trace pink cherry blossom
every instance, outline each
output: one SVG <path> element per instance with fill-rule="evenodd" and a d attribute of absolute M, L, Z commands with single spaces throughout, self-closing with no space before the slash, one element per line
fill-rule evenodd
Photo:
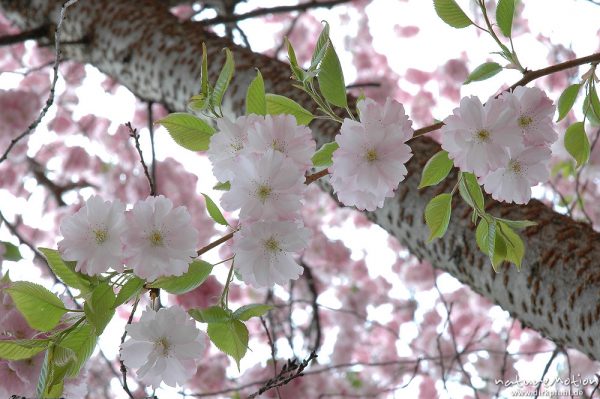
<path fill-rule="evenodd" d="M 530 147 L 518 152 L 511 156 L 504 166 L 497 169 L 488 174 L 483 180 L 484 188 L 495 200 L 525 204 L 531 199 L 531 187 L 548 180 L 549 176 L 549 168 L 548 163 L 551 156 L 551 152 L 549 148 L 542 146 Z"/>
<path fill-rule="evenodd" d="M 76 270 L 89 275 L 96 275 L 112 268 L 119 271 L 123 271 L 121 235 L 125 232 L 124 204 L 117 200 L 113 202 L 105 201 L 98 196 L 92 196 L 78 212 L 71 216 L 66 217 L 61 224 L 60 230 L 64 238 L 58 243 L 58 247 L 64 260 L 77 261 Z"/>
<path fill-rule="evenodd" d="M 393 197 L 393 193 L 408 171 L 404 164 L 412 157 L 411 148 L 404 143 L 411 138 L 413 133 L 410 121 L 406 115 L 403 106 L 389 98 L 382 107 L 369 98 L 358 104 L 361 119 L 360 123 L 346 118 L 341 128 L 341 133 L 335 138 L 340 147 L 333 153 L 333 164 L 331 168 L 331 183 L 340 201 L 349 206 L 354 206 L 362 210 L 366 209 L 371 211 L 378 207 L 382 207 L 385 197 Z"/>
<path fill-rule="evenodd" d="M 248 131 L 250 127 L 262 118 L 256 115 L 240 116 L 233 122 L 226 117 L 217 119 L 218 132 L 212 136 L 207 154 L 213 165 L 213 173 L 219 181 L 225 182 L 233 178 L 238 167 L 239 157 L 248 143 Z"/>
<path fill-rule="evenodd" d="M 161 276 L 178 276 L 183 274 L 187 271 L 192 259 L 196 257 L 196 246 L 198 239 L 198 232 L 192 225 L 191 216 L 185 207 L 181 206 L 173 209 L 173 203 L 162 195 L 157 197 L 149 197 L 145 200 L 136 203 L 128 215 L 128 225 L 124 236 L 126 264 L 133 269 L 136 275 L 147 280 L 153 280 Z"/>
<path fill-rule="evenodd" d="M 495 169 L 505 164 L 508 159 L 507 146 L 520 145 L 522 141 L 518 127 L 514 110 L 503 105 L 502 100 L 490 99 L 485 107 L 477 97 L 471 96 L 462 99 L 458 108 L 454 109 L 453 114 L 445 119 L 441 133 L 442 141 L 442 148 L 449 152 L 449 158 L 454 160 L 454 164 L 464 172 L 473 172 L 478 176 L 486 175 L 490 170 Z"/>
<path fill-rule="evenodd" d="M 298 126 L 294 116 L 286 114 L 279 115 L 266 115 L 264 119 L 253 124 L 250 128 L 248 136 L 248 150 L 262 154 L 272 149 L 283 154 L 288 162 L 295 164 L 303 173 L 312 166 L 311 158 L 316 149 L 316 144 L 312 137 L 311 130 L 305 126 Z"/>
<path fill-rule="evenodd" d="M 308 242 L 309 230 L 293 222 L 283 221 L 274 221 L 270 222 L 257 222 L 243 226 L 241 230 L 234 235 L 235 266 L 245 282 L 256 287 L 270 287 L 274 284 L 284 285 L 291 279 L 295 281 L 304 270 L 293 260 L 293 254 L 305 248 Z"/>
<path fill-rule="evenodd" d="M 228 211 L 234 211 L 241 208 L 239 218 L 248 220 L 269 219 L 273 220 L 282 219 L 292 219 L 296 218 L 301 205 L 300 200 L 305 189 L 304 176 L 294 165 L 286 161 L 283 155 L 279 152 L 269 150 L 264 156 L 255 155 L 241 157 L 239 161 L 239 168 L 235 177 L 231 183 L 231 189 L 222 196 L 221 203 L 224 209 Z"/>

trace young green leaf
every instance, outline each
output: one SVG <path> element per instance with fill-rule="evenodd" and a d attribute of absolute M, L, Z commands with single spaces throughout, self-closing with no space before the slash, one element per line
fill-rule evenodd
<path fill-rule="evenodd" d="M 186 149 L 193 151 L 204 151 L 208 149 L 211 137 L 216 130 L 203 120 L 193 115 L 186 113 L 173 113 L 155 122 L 165 127 L 175 142 Z"/>
<path fill-rule="evenodd" d="M 207 308 L 201 309 L 190 309 L 188 312 L 189 315 L 196 320 L 203 323 L 223 323 L 232 320 L 231 315 L 225 310 L 219 306 L 212 306 Z"/>
<path fill-rule="evenodd" d="M 565 147 L 569 153 L 577 162 L 577 167 L 579 167 L 586 163 L 590 155 L 590 144 L 584 128 L 584 122 L 576 122 L 567 128 L 564 139 L 564 143 Z"/>
<path fill-rule="evenodd" d="M 90 296 L 84 303 L 84 311 L 88 322 L 94 329 L 97 336 L 101 335 L 105 328 L 112 318 L 115 312 L 114 305 L 116 297 L 111 286 L 108 283 L 104 282 L 95 287 Z"/>
<path fill-rule="evenodd" d="M 76 377 L 83 366 L 91 356 L 96 346 L 97 338 L 91 326 L 84 322 L 71 331 L 61 340 L 60 345 L 62 347 L 71 349 L 75 355 L 75 360 L 69 364 L 69 366 L 66 371 L 66 377 Z"/>
<path fill-rule="evenodd" d="M 566 116 L 572 108 L 577 98 L 580 89 L 582 85 L 580 84 L 573 84 L 566 88 L 561 94 L 558 100 L 558 107 L 557 105 L 559 115 L 558 116 L 557 122 L 565 118 Z"/>
<path fill-rule="evenodd" d="M 524 243 L 518 234 L 511 229 L 508 225 L 502 222 L 498 222 L 498 231 L 501 235 L 506 245 L 506 260 L 513 263 L 518 268 L 520 268 L 525 251 Z"/>
<path fill-rule="evenodd" d="M 250 305 L 245 305 L 237 309 L 233 314 L 233 318 L 239 320 L 246 321 L 253 317 L 260 317 L 273 308 L 273 306 L 265 304 L 248 304 Z"/>
<path fill-rule="evenodd" d="M 47 261 L 49 266 L 57 277 L 64 283 L 69 286 L 79 290 L 84 293 L 89 292 L 91 285 L 89 277 L 75 271 L 76 262 L 64 262 L 61 257 L 59 252 L 52 249 L 39 247 L 39 251 L 43 254 Z"/>
<path fill-rule="evenodd" d="M 207 279 L 211 272 L 213 267 L 211 264 L 201 260 L 196 260 L 190 263 L 188 271 L 180 276 L 162 277 L 158 279 L 153 283 L 148 286 L 151 288 L 160 288 L 172 294 L 179 295 L 190 291 L 198 287 Z"/>
<path fill-rule="evenodd" d="M 224 65 L 220 72 L 219 76 L 216 82 L 210 98 L 210 102 L 213 107 L 220 108 L 222 103 L 222 100 L 227 89 L 233 76 L 234 71 L 235 67 L 232 53 L 229 49 L 225 48 L 226 58 Z"/>
<path fill-rule="evenodd" d="M 477 67 L 476 69 L 471 72 L 464 83 L 465 85 L 475 81 L 480 81 L 485 80 L 499 73 L 503 69 L 498 63 L 494 62 L 486 62 Z"/>
<path fill-rule="evenodd" d="M 501 221 L 509 227 L 513 229 L 517 229 L 518 230 L 537 225 L 537 223 L 532 221 L 526 220 L 512 220 L 501 218 L 496 218 L 497 221 Z"/>
<path fill-rule="evenodd" d="M 320 64 L 319 72 L 317 76 L 320 90 L 324 98 L 330 103 L 336 106 L 344 108 L 347 107 L 347 95 L 343 73 L 339 59 L 332 44 L 327 47 L 323 60 Z"/>
<path fill-rule="evenodd" d="M 437 14 L 444 22 L 452 27 L 459 29 L 464 28 L 469 26 L 473 23 L 454 0 L 434 0 L 434 7 Z"/>
<path fill-rule="evenodd" d="M 313 54 L 311 58 L 311 64 L 309 68 L 311 71 L 316 69 L 318 65 L 323 59 L 327 50 L 327 48 L 331 45 L 329 37 L 329 25 L 326 21 L 323 29 L 320 34 L 315 47 Z"/>
<path fill-rule="evenodd" d="M 428 160 L 423 170 L 421 180 L 418 188 L 421 188 L 436 185 L 446 178 L 453 166 L 452 160 L 450 160 L 446 151 L 442 150 L 437 153 Z"/>
<path fill-rule="evenodd" d="M 0 242 L 0 246 L 4 246 L 4 252 L 1 257 L 5 260 L 12 261 L 17 261 L 21 259 L 22 259 L 22 257 L 19 248 L 15 245 L 9 242 L 1 241 Z"/>
<path fill-rule="evenodd" d="M 452 195 L 448 193 L 443 193 L 433 198 L 427 205 L 425 211 L 425 221 L 430 230 L 430 235 L 427 241 L 431 241 L 435 238 L 441 237 L 445 234 L 450 220 L 451 212 Z"/>
<path fill-rule="evenodd" d="M 590 123 L 595 126 L 600 126 L 600 101 L 597 94 L 596 90 L 591 88 L 589 92 L 585 97 L 583 107 L 583 111 L 587 118 Z"/>
<path fill-rule="evenodd" d="M 114 302 L 113 307 L 115 308 L 121 305 L 129 300 L 133 297 L 137 295 L 142 289 L 145 281 L 133 275 L 121 288 L 118 293 Z"/>
<path fill-rule="evenodd" d="M 220 183 L 218 183 L 214 186 L 213 187 L 214 190 L 225 191 L 229 191 L 231 187 L 230 182 L 226 181 L 228 182 Z"/>
<path fill-rule="evenodd" d="M 462 177 L 459 186 L 459 191 L 462 197 L 472 208 L 476 208 L 482 210 L 484 206 L 484 198 L 483 193 L 475 175 L 472 173 L 466 173 L 461 173 Z"/>
<path fill-rule="evenodd" d="M 476 230 L 476 241 L 481 251 L 486 254 L 489 258 L 495 271 L 497 271 L 496 267 L 506 258 L 507 250 L 504 240 L 497 231 L 496 226 L 496 221 L 492 219 L 492 223 L 488 223 L 487 219 L 481 219 Z"/>
<path fill-rule="evenodd" d="M 266 102 L 264 82 L 261 74 L 259 70 L 257 70 L 257 76 L 253 79 L 248 88 L 246 95 L 246 115 L 253 114 L 262 115 L 266 115 Z"/>
<path fill-rule="evenodd" d="M 304 81 L 305 77 L 305 71 L 299 66 L 295 52 L 292 45 L 286 36 L 284 39 L 287 48 L 289 63 L 290 61 L 290 66 L 295 79 L 299 81 Z"/>
<path fill-rule="evenodd" d="M 11 360 L 17 360 L 28 359 L 34 356 L 48 347 L 49 343 L 49 339 L 24 339 L 12 340 L 4 339 L 0 341 L 0 359 Z"/>
<path fill-rule="evenodd" d="M 238 320 L 231 320 L 224 323 L 209 323 L 207 329 L 208 336 L 218 349 L 235 359 L 239 370 L 240 361 L 244 356 L 248 347 L 248 331 L 244 323 Z"/>
<path fill-rule="evenodd" d="M 203 193 L 202 195 L 204 196 L 207 210 L 211 218 L 217 223 L 225 226 L 229 226 L 228 222 L 225 219 L 218 207 L 212 199 L 207 195 Z"/>
<path fill-rule="evenodd" d="M 316 151 L 312 158 L 313 166 L 318 167 L 327 167 L 331 166 L 333 162 L 332 159 L 333 153 L 340 147 L 335 141 L 328 143 L 324 144 L 320 149 Z"/>
<path fill-rule="evenodd" d="M 499 0 L 496 10 L 496 20 L 498 25 L 504 36 L 511 37 L 513 20 L 515 9 L 515 0 Z"/>
<path fill-rule="evenodd" d="M 299 125 L 308 125 L 314 118 L 311 112 L 308 111 L 295 101 L 281 95 L 267 94 L 266 97 L 267 114 L 273 115 L 282 114 L 289 114 L 294 116 Z"/>
<path fill-rule="evenodd" d="M 30 326 L 35 329 L 41 331 L 49 331 L 57 325 L 63 315 L 67 312 L 62 301 L 54 294 L 42 286 L 31 282 L 20 281 L 12 283 L 10 287 L 6 290 L 14 301 L 17 308 L 23 315 Z"/>

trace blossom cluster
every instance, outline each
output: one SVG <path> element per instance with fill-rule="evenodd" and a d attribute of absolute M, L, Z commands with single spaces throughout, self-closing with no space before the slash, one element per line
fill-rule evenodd
<path fill-rule="evenodd" d="M 333 164 L 331 168 L 331 183 L 340 201 L 346 205 L 353 205 L 362 210 L 372 211 L 383 206 L 385 198 L 393 197 L 394 191 L 407 174 L 405 163 L 412 157 L 411 148 L 405 143 L 413 136 L 412 123 L 406 115 L 403 106 L 389 97 L 383 106 L 368 98 L 358 103 L 360 122 L 346 118 L 336 139 L 339 148 L 333 153 Z"/>
<path fill-rule="evenodd" d="M 527 203 L 531 197 L 531 187 L 546 181 L 549 177 L 550 146 L 558 139 L 552 120 L 555 108 L 551 100 L 539 88 L 517 87 L 514 91 L 504 93 L 497 98 L 492 98 L 484 105 L 477 97 L 467 97 L 462 99 L 459 107 L 454 110 L 452 115 L 446 118 L 442 130 L 442 148 L 448 152 L 455 165 L 465 172 L 471 172 L 475 174 L 487 193 L 497 200 L 522 204 Z"/>
<path fill-rule="evenodd" d="M 234 121 L 224 118 L 217 120 L 218 131 L 211 139 L 208 156 L 213 164 L 213 174 L 222 182 L 230 181 L 231 188 L 221 199 L 222 207 L 228 211 L 239 210 L 241 228 L 234 236 L 235 267 L 245 282 L 257 287 L 269 287 L 275 284 L 284 284 L 300 275 L 303 270 L 294 260 L 293 254 L 306 247 L 310 232 L 303 226 L 300 215 L 305 188 L 305 174 L 312 164 L 311 157 L 316 147 L 309 128 L 297 124 L 292 115 L 240 116 Z"/>
<path fill-rule="evenodd" d="M 198 239 L 198 231 L 191 225 L 191 216 L 185 207 L 174 207 L 170 200 L 161 195 L 137 202 L 130 211 L 125 212 L 125 205 L 119 201 L 105 201 L 98 196 L 92 196 L 79 211 L 63 220 L 60 229 L 64 239 L 57 244 L 64 260 L 77 262 L 75 270 L 92 276 L 105 272 L 111 268 L 122 273 L 124 263 L 133 269 L 133 273 L 142 278 L 150 281 L 163 276 L 178 276 L 186 273 L 192 260 L 196 255 L 196 247 Z"/>

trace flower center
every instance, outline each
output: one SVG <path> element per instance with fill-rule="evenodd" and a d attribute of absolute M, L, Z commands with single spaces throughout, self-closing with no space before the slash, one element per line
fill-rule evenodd
<path fill-rule="evenodd" d="M 235 140 L 230 143 L 230 147 L 232 148 L 234 152 L 238 152 L 241 151 L 244 147 L 243 142 L 239 141 L 240 140 Z"/>
<path fill-rule="evenodd" d="M 488 142 L 490 138 L 490 132 L 484 129 L 477 131 L 475 135 L 476 139 L 481 143 L 484 142 Z"/>
<path fill-rule="evenodd" d="M 260 185 L 257 191 L 257 195 L 262 202 L 263 202 L 270 196 L 272 192 L 272 188 L 270 186 L 266 185 Z"/>
<path fill-rule="evenodd" d="M 272 252 L 280 251 L 279 242 L 272 237 L 265 241 L 264 242 L 264 246 L 267 251 Z"/>
<path fill-rule="evenodd" d="M 158 351 L 160 353 L 165 357 L 168 357 L 170 353 L 170 348 L 171 346 L 169 342 L 166 337 L 162 337 L 155 343 L 155 347 Z"/>
<path fill-rule="evenodd" d="M 365 160 L 370 163 L 374 162 L 375 161 L 378 159 L 378 155 L 376 150 L 374 148 L 367 150 L 367 152 L 365 154 Z"/>
<path fill-rule="evenodd" d="M 272 143 L 272 148 L 277 151 L 284 153 L 285 152 L 285 148 L 284 144 L 277 140 L 273 140 Z"/>
<path fill-rule="evenodd" d="M 93 232 L 95 236 L 96 243 L 99 245 L 101 245 L 107 241 L 108 239 L 108 232 L 109 231 L 105 230 L 97 229 L 99 230 L 94 230 Z"/>
<path fill-rule="evenodd" d="M 531 117 L 524 115 L 520 117 L 519 116 L 518 123 L 521 128 L 525 128 L 529 126 L 533 121 L 533 120 Z"/>
<path fill-rule="evenodd" d="M 509 163 L 509 169 L 514 173 L 518 175 L 520 175 L 522 172 L 522 166 L 519 162 L 515 160 L 511 160 Z"/>
<path fill-rule="evenodd" d="M 164 244 L 164 238 L 161 232 L 157 230 L 154 230 L 148 237 L 152 246 L 154 247 L 163 246 Z"/>

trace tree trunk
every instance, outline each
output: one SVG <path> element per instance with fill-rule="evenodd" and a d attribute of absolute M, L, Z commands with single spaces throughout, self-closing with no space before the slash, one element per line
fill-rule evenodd
<path fill-rule="evenodd" d="M 415 155 L 408 165 L 409 175 L 400 186 L 395 197 L 386 201 L 385 207 L 374 212 L 365 212 L 368 218 L 394 236 L 415 255 L 430 262 L 437 268 L 447 272 L 502 307 L 528 326 L 540 332 L 558 344 L 579 349 L 594 359 L 600 360 L 600 267 L 600 235 L 589 227 L 556 213 L 535 199 L 525 206 L 500 204 L 487 197 L 487 209 L 498 216 L 513 219 L 532 219 L 539 224 L 520 233 L 527 248 L 521 271 L 504 263 L 499 273 L 494 272 L 487 258 L 478 250 L 469 208 L 456 197 L 451 223 L 445 236 L 430 244 L 426 243 L 428 232 L 423 216 L 425 206 L 433 196 L 451 189 L 453 182 L 449 179 L 439 187 L 417 190 L 423 164 L 441 148 L 431 139 L 422 137 L 410 143 Z M 101 0 L 89 1 L 82 0 L 68 9 L 63 32 L 63 40 L 82 42 L 63 46 L 65 57 L 92 64 L 124 85 L 143 99 L 162 103 L 172 110 L 185 111 L 188 97 L 200 91 L 201 42 L 207 44 L 211 78 L 213 82 L 224 59 L 222 49 L 227 46 L 233 51 L 236 63 L 236 73 L 226 100 L 226 109 L 237 114 L 242 113 L 246 87 L 258 67 L 263 74 L 268 91 L 292 97 L 308 108 L 312 108 L 311 99 L 291 86 L 289 68 L 286 64 L 262 55 L 253 53 L 205 31 L 200 23 L 180 22 L 171 15 L 160 0 Z M 62 0 L 0 0 L 0 9 L 22 29 L 30 29 L 55 22 Z M 315 138 L 319 145 L 332 140 L 338 126 L 327 121 L 312 125 Z M 320 185 L 329 191 L 326 181 Z"/>

